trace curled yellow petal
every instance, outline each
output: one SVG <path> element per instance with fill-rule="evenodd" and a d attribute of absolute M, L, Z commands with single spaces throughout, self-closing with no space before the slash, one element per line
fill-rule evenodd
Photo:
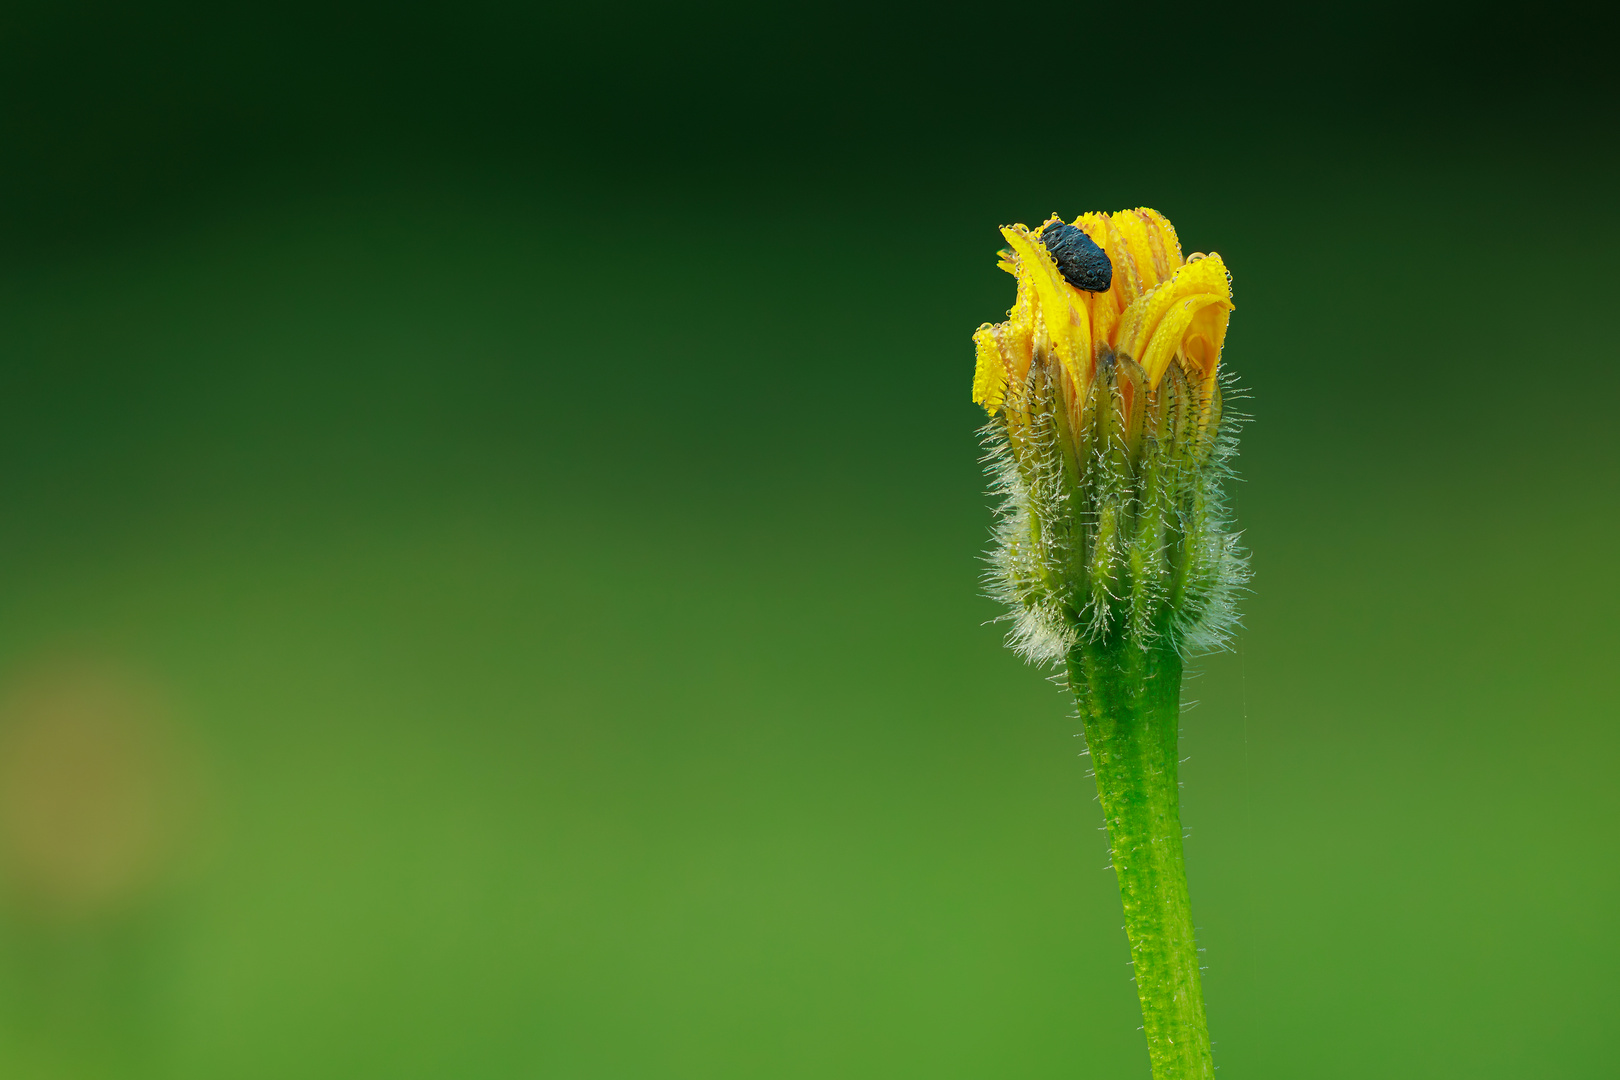
<path fill-rule="evenodd" d="M 1146 373 L 1150 386 L 1156 386 L 1180 347 L 1190 325 L 1199 314 L 1212 306 L 1228 310 L 1232 307 L 1230 302 L 1214 294 L 1202 293 L 1176 300 L 1159 322 L 1138 361 Z"/>
<path fill-rule="evenodd" d="M 1175 271 L 1169 280 L 1139 297 L 1122 314 L 1117 347 L 1141 363 L 1148 374 L 1151 385 L 1156 385 L 1199 311 L 1215 302 L 1231 309 L 1229 276 L 1220 257 L 1213 254 L 1184 264 Z M 1159 344 L 1160 325 L 1173 311 L 1176 318 L 1164 328 L 1168 345 Z M 1223 321 L 1204 330 L 1205 338 L 1212 332 L 1223 340 L 1225 325 Z M 1221 340 L 1210 340 L 1214 353 L 1208 358 L 1211 363 L 1218 357 Z M 1187 306 L 1182 302 L 1206 296 L 1211 298 L 1209 302 Z M 1150 341 L 1156 346 L 1149 358 Z"/>

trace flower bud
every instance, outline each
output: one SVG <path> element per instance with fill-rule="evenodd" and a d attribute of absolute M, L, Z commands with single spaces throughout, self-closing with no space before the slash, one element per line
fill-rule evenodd
<path fill-rule="evenodd" d="M 1008 244 L 999 264 L 1017 280 L 1016 300 L 1005 322 L 980 326 L 972 398 L 991 414 L 983 432 L 993 490 L 1001 499 L 989 574 L 990 592 L 1009 607 L 1010 643 L 1032 661 L 1059 661 L 1080 643 L 1170 645 L 1186 655 L 1222 646 L 1235 619 L 1233 596 L 1247 579 L 1247 566 L 1222 495 L 1238 424 L 1222 407 L 1232 390 L 1219 367 L 1231 304 L 1230 276 L 1218 254 L 1183 256 L 1174 229 L 1162 215 L 1145 208 L 1112 214 L 1088 213 L 1067 224 L 1053 217 L 1037 231 L 1018 224 L 1000 230 Z"/>

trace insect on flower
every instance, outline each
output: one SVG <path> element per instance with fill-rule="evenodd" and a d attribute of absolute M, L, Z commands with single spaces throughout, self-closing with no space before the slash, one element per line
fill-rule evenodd
<path fill-rule="evenodd" d="M 1053 257 L 1062 276 L 1071 286 L 1090 292 L 1106 292 L 1111 286 L 1113 271 L 1112 263 L 1107 253 L 1079 228 L 1059 221 L 1046 226 L 1040 236 L 1041 243 Z"/>

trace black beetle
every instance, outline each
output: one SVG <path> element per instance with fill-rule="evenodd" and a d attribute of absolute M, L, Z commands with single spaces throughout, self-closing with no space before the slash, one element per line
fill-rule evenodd
<path fill-rule="evenodd" d="M 1052 256 L 1066 281 L 1080 290 L 1099 292 L 1109 289 L 1112 279 L 1112 265 L 1108 255 L 1084 231 L 1073 225 L 1054 222 L 1045 227 L 1040 235 L 1041 242 Z"/>

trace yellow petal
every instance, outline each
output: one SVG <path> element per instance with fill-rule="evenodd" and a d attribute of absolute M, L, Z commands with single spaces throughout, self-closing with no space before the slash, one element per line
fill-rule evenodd
<path fill-rule="evenodd" d="M 1132 212 L 1143 221 L 1154 258 L 1155 271 L 1160 280 L 1166 280 L 1183 262 L 1179 239 L 1172 224 L 1162 214 L 1150 208 L 1142 207 Z"/>
<path fill-rule="evenodd" d="M 1140 282 L 1138 295 L 1151 289 L 1165 279 L 1167 274 L 1161 275 L 1159 266 L 1155 259 L 1154 248 L 1145 220 L 1138 214 L 1127 210 L 1110 215 L 1111 234 L 1117 234 L 1119 250 L 1134 269 L 1136 281 Z"/>
<path fill-rule="evenodd" d="M 1212 307 L 1223 310 L 1230 310 L 1231 302 L 1211 293 L 1202 293 L 1176 300 L 1159 322 L 1145 348 L 1139 362 L 1147 374 L 1150 385 L 1156 387 L 1164 372 L 1180 348 L 1194 319 L 1204 311 Z"/>
<path fill-rule="evenodd" d="M 1120 313 L 1112 289 L 1107 292 L 1094 294 L 1081 294 L 1091 317 L 1091 330 L 1094 343 L 1105 343 L 1111 347 L 1114 346 L 1120 317 Z"/>
<path fill-rule="evenodd" d="M 1094 343 L 1114 345 L 1113 335 L 1118 325 L 1119 313 L 1123 306 L 1120 301 L 1121 289 L 1118 285 L 1121 276 L 1115 271 L 1109 289 L 1099 293 L 1081 293 L 1091 318 L 1091 330 Z M 1115 265 L 1114 255 L 1109 246 L 1108 217 L 1104 214 L 1092 212 L 1076 218 L 1073 224 L 1087 234 L 1109 257 L 1111 265 Z"/>
<path fill-rule="evenodd" d="M 1142 275 L 1123 232 L 1115 220 L 1124 216 L 1117 214 L 1108 217 L 1105 224 L 1107 241 L 1104 246 L 1110 258 L 1113 269 L 1113 276 L 1110 292 L 1114 297 L 1121 313 L 1127 309 L 1146 292 L 1148 287 L 1143 281 Z"/>
<path fill-rule="evenodd" d="M 1001 350 L 995 336 L 995 328 L 986 322 L 973 335 L 977 356 L 972 395 L 973 401 L 985 407 L 988 413 L 994 414 L 1004 400 L 1008 374 Z"/>
<path fill-rule="evenodd" d="M 1179 266 L 1169 280 L 1136 299 L 1122 314 L 1118 340 L 1119 348 L 1137 360 L 1148 373 L 1151 385 L 1156 385 L 1199 311 L 1211 304 L 1219 304 L 1230 310 L 1230 284 L 1228 275 L 1220 256 L 1212 255 Z M 1223 340 L 1225 323 L 1211 324 L 1204 334 L 1215 333 Z M 1173 313 L 1175 318 L 1165 329 L 1165 345 L 1160 340 L 1160 323 Z M 1210 297 L 1208 301 L 1187 305 L 1183 302 L 1201 297 Z M 1221 341 L 1215 339 L 1212 344 L 1217 360 Z M 1152 342 L 1152 356 L 1147 355 Z"/>
<path fill-rule="evenodd" d="M 1194 318 L 1183 336 L 1182 355 L 1188 366 L 1190 375 L 1201 376 L 1205 383 L 1212 381 L 1216 373 L 1227 327 L 1231 306 L 1212 305 L 1200 311 Z"/>
<path fill-rule="evenodd" d="M 1105 246 L 1107 230 L 1107 215 L 1097 212 L 1088 212 L 1077 217 L 1072 224 L 1084 232 L 1096 243 L 1100 246 Z"/>
<path fill-rule="evenodd" d="M 1049 253 L 1025 231 L 1003 227 L 1002 233 L 1012 247 L 1026 276 L 1020 280 L 1021 287 L 1027 281 L 1039 306 L 1041 318 L 1057 356 L 1078 390 L 1083 392 L 1088 383 L 1092 354 L 1092 343 L 1089 314 L 1085 306 L 1070 302 L 1071 291 Z"/>
<path fill-rule="evenodd" d="M 1041 319 L 1033 287 L 1028 282 L 1028 271 L 1020 263 L 1015 270 L 1017 281 L 1015 302 L 1007 321 L 995 327 L 996 336 L 1008 374 L 1009 383 L 1019 385 L 1027 376 L 1031 365 L 1037 326 Z"/>

